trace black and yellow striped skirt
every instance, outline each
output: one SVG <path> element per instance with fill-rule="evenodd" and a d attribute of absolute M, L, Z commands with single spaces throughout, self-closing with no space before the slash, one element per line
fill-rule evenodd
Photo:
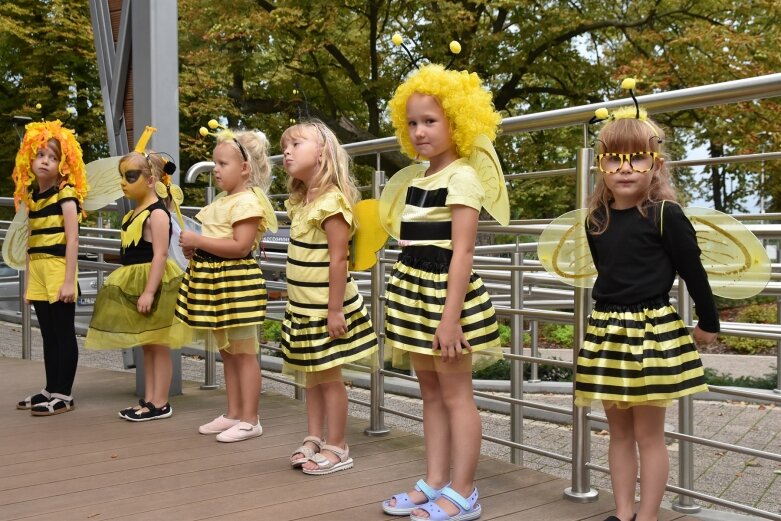
<path fill-rule="evenodd" d="M 356 293 L 353 297 L 344 302 L 343 310 L 348 332 L 340 338 L 330 338 L 327 325 L 327 317 L 307 316 L 286 311 L 282 325 L 281 344 L 284 362 L 283 371 L 287 373 L 299 372 L 312 373 L 351 363 L 370 371 L 376 370 L 379 365 L 377 357 L 378 346 L 376 334 L 361 295 Z"/>
<path fill-rule="evenodd" d="M 575 404 L 588 407 L 593 400 L 601 400 L 608 406 L 629 407 L 635 405 L 668 406 L 673 399 L 707 390 L 702 364 L 692 338 L 676 311 L 665 298 L 661 298 L 652 302 L 628 306 L 609 305 L 597 303 L 589 318 L 584 343 L 578 354 L 575 388 Z"/>
<path fill-rule="evenodd" d="M 410 369 L 409 353 L 440 356 L 440 352 L 432 350 L 432 344 L 436 330 L 440 323 L 446 299 L 448 274 L 452 251 L 432 246 L 417 246 L 404 248 L 391 273 L 387 288 L 385 329 L 386 335 L 385 343 L 386 353 L 391 355 L 393 366 L 400 369 Z M 493 363 L 502 357 L 497 320 L 490 297 L 479 276 L 472 271 L 469 281 L 460 318 L 460 323 L 465 337 L 469 343 L 473 354 L 473 366 L 484 367 Z"/>
<path fill-rule="evenodd" d="M 261 324 L 265 318 L 267 298 L 266 284 L 260 267 L 255 259 L 250 256 L 240 259 L 223 259 L 198 250 L 191 260 L 179 290 L 175 313 L 177 318 L 194 328 L 205 329 L 218 329 Z"/>

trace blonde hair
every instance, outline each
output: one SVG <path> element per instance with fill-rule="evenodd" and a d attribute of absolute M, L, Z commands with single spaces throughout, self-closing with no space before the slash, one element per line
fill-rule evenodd
<path fill-rule="evenodd" d="M 287 143 L 297 138 L 313 139 L 320 145 L 319 160 L 319 167 L 308 187 L 300 180 L 289 176 L 287 183 L 291 203 L 297 204 L 304 200 L 308 189 L 319 196 L 332 186 L 340 190 L 353 207 L 359 200 L 360 195 L 350 169 L 351 158 L 340 144 L 334 133 L 321 120 L 313 119 L 292 126 L 285 130 L 280 140 L 283 151 Z"/>
<path fill-rule="evenodd" d="M 421 67 L 397 88 L 389 104 L 390 117 L 403 152 L 411 158 L 415 159 L 417 154 L 408 134 L 407 125 L 407 101 L 415 93 L 432 96 L 437 99 L 450 123 L 450 136 L 460 157 L 467 157 L 471 154 L 473 145 L 478 135 L 485 134 L 491 141 L 495 140 L 497 128 L 502 119 L 500 114 L 494 109 L 491 93 L 484 88 L 478 74 L 465 71 L 446 70 L 440 64 L 430 64 Z"/>
<path fill-rule="evenodd" d="M 655 121 L 648 119 L 622 118 L 608 122 L 599 133 L 596 150 L 597 154 L 609 152 L 618 153 L 641 152 L 657 152 L 661 158 L 665 157 L 663 143 L 665 132 Z M 677 202 L 677 194 L 671 182 L 671 175 L 666 164 L 657 162 L 648 174 L 652 176 L 651 183 L 637 206 L 643 217 L 647 216 L 647 204 L 666 200 Z M 604 176 L 600 175 L 593 193 L 589 199 L 589 232 L 596 235 L 604 233 L 610 222 L 610 205 L 615 198 L 604 182 Z"/>
<path fill-rule="evenodd" d="M 166 162 L 160 154 L 148 149 L 145 153 L 141 153 L 133 151 L 123 156 L 120 160 L 118 168 L 121 168 L 123 164 L 128 163 L 135 169 L 140 171 L 145 178 L 155 177 L 159 181 L 164 173 L 163 168 Z"/>
<path fill-rule="evenodd" d="M 269 143 L 264 133 L 259 131 L 235 131 L 227 129 L 217 133 L 217 144 L 226 143 L 235 148 L 240 155 L 250 166 L 250 173 L 248 181 L 249 186 L 259 187 L 266 193 L 271 183 L 272 166 L 269 157 Z"/>

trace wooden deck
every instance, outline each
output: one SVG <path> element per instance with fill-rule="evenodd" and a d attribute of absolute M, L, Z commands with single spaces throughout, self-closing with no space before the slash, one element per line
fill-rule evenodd
<path fill-rule="evenodd" d="M 4 404 L 0 410 L 0 520 L 197 520 L 398 520 L 381 512 L 380 502 L 395 492 L 410 488 L 425 466 L 422 438 L 399 431 L 377 438 L 364 436 L 362 420 L 350 419 L 348 438 L 356 468 L 325 477 L 311 477 L 290 468 L 287 455 L 305 435 L 304 404 L 281 396 L 264 394 L 261 399 L 261 421 L 265 431 L 261 438 L 227 445 L 197 433 L 197 426 L 224 411 L 223 391 L 200 391 L 195 383 L 185 383 L 185 395 L 173 398 L 174 417 L 163 421 L 132 423 L 119 419 L 115 412 L 133 402 L 134 375 L 98 369 L 79 368 L 76 389 L 76 411 L 52 417 L 33 417 L 26 411 L 16 411 L 12 403 L 39 387 L 44 371 L 41 363 L 0 357 L 0 392 Z M 485 457 L 478 466 L 478 483 L 485 520 L 544 519 L 548 521 L 590 520 L 600 521 L 612 511 L 612 496 L 602 491 L 597 502 L 577 505 L 562 498 L 567 481 Z M 662 521 L 691 519 L 672 512 L 663 512 Z"/>

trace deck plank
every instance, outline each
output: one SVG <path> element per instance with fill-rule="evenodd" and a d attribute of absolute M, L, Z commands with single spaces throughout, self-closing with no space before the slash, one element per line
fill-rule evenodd
<path fill-rule="evenodd" d="M 197 435 L 197 426 L 224 412 L 224 391 L 201 391 L 196 383 L 184 382 L 184 394 L 172 400 L 175 412 L 171 420 L 135 423 L 120 420 L 115 412 L 133 403 L 134 374 L 80 367 L 76 387 L 76 411 L 43 419 L 9 407 L 0 408 L 0 521 L 101 520 L 215 520 L 229 518 L 233 521 L 265 519 L 284 520 L 393 520 L 381 512 L 380 502 L 394 493 L 409 489 L 425 469 L 425 451 L 421 437 L 395 430 L 383 437 L 364 436 L 365 421 L 349 418 L 347 436 L 356 468 L 324 477 L 311 477 L 290 468 L 288 456 L 306 434 L 305 408 L 301 402 L 269 393 L 261 396 L 262 437 L 242 443 L 221 444 L 212 436 Z M 482 519 L 531 519 L 600 521 L 613 510 L 611 494 L 602 492 L 596 503 L 576 504 L 562 498 L 567 481 L 483 456 L 478 464 L 477 482 L 484 511 Z M 0 357 L 0 393 L 14 400 L 19 392 L 42 378 L 42 363 Z M 660 517 L 662 521 L 690 521 L 687 517 L 667 510 Z"/>

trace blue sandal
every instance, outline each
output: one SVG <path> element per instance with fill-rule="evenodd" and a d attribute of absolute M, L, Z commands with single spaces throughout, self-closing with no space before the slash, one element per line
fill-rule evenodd
<path fill-rule="evenodd" d="M 429 513 L 429 518 L 423 518 L 411 515 L 411 521 L 469 521 L 477 519 L 481 516 L 481 505 L 477 503 L 478 497 L 478 492 L 476 487 L 469 498 L 465 498 L 447 485 L 441 492 L 441 496 L 455 505 L 459 510 L 455 515 L 450 516 L 436 504 L 433 500 L 426 504 L 416 507 Z"/>
<path fill-rule="evenodd" d="M 427 484 L 423 479 L 419 479 L 414 488 L 425 495 L 427 501 L 419 504 L 412 501 L 406 492 L 394 495 L 391 499 L 396 499 L 396 506 L 389 506 L 390 500 L 384 500 L 382 506 L 384 512 L 389 515 L 404 516 L 410 515 L 412 511 L 425 505 L 432 501 L 436 500 L 441 494 L 444 489 L 449 483 L 441 489 L 436 489 Z"/>

